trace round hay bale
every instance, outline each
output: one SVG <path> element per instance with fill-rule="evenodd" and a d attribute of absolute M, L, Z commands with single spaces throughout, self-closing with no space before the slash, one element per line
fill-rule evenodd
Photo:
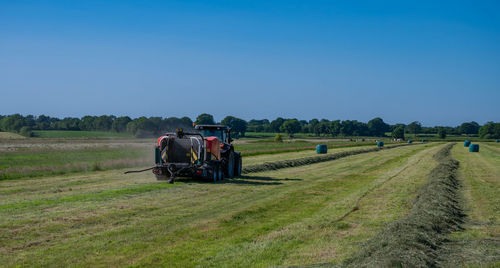
<path fill-rule="evenodd" d="M 469 147 L 471 143 L 471 141 L 469 140 L 465 140 L 464 143 L 464 147 Z"/>
<path fill-rule="evenodd" d="M 420 141 L 423 143 L 425 143 L 425 140 L 423 139 Z"/>
<path fill-rule="evenodd" d="M 412 140 L 408 140 L 408 144 L 411 144 L 412 142 Z"/>
<path fill-rule="evenodd" d="M 469 152 L 479 152 L 479 144 L 470 144 L 469 148 Z"/>
<path fill-rule="evenodd" d="M 495 142 L 498 143 L 500 142 L 500 140 L 497 139 Z"/>
<path fill-rule="evenodd" d="M 327 145 L 323 144 L 319 144 L 321 145 L 317 145 L 316 148 L 316 152 L 319 154 L 326 154 L 327 152 Z"/>
<path fill-rule="evenodd" d="M 380 141 L 378 143 L 377 141 L 377 146 L 380 148 L 384 146 L 384 142 Z"/>

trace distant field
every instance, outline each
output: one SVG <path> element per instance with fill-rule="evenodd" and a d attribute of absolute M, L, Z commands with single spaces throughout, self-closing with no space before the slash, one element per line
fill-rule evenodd
<path fill-rule="evenodd" d="M 152 165 L 153 161 L 153 144 L 152 140 L 146 141 L 135 139 L 115 140 L 96 138 L 98 139 L 59 139 L 26 139 L 18 141 L 4 141 L 0 142 L 0 180 L 11 179 L 15 179 L 27 177 L 39 177 L 100 170 L 106 170 L 119 168 L 143 166 L 144 165 Z"/>
<path fill-rule="evenodd" d="M 24 139 L 27 138 L 23 136 L 15 133 L 7 132 L 0 132 L 0 140 L 3 139 Z"/>
<path fill-rule="evenodd" d="M 337 148 L 351 147 L 368 146 L 377 146 L 373 141 L 357 142 L 333 140 L 324 140 L 316 142 L 312 141 L 299 141 L 299 140 L 292 142 L 271 142 L 267 141 L 263 142 L 260 140 L 256 141 L 240 144 L 235 145 L 235 150 L 242 152 L 244 156 L 252 156 L 264 154 L 274 154 L 290 152 L 310 151 L 314 151 L 317 144 L 326 144 L 330 149 Z M 389 142 L 385 144 L 390 144 Z"/>
<path fill-rule="evenodd" d="M 5 153 L 0 153 L 0 180 L 21 178 L 26 177 L 38 177 L 88 171 L 104 170 L 145 165 L 152 165 L 152 150 L 144 149 L 131 149 L 127 148 L 115 149 L 102 148 L 66 150 L 53 150 L 47 151 L 43 150 L 31 151 L 22 151 Z"/>
<path fill-rule="evenodd" d="M 33 133 L 35 137 L 44 138 L 133 138 L 132 134 L 126 133 L 105 132 L 103 131 L 73 131 L 51 130 L 34 130 Z"/>

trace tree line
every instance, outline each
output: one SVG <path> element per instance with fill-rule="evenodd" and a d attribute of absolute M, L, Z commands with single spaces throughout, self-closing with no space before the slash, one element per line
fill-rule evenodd
<path fill-rule="evenodd" d="M 425 127 L 416 121 L 409 124 L 397 124 L 391 125 L 384 122 L 382 118 L 377 117 L 365 123 L 355 120 L 335 120 L 331 121 L 326 119 L 299 120 L 295 118 L 289 119 L 279 117 L 271 121 L 267 119 L 258 120 L 254 119 L 248 121 L 232 116 L 227 116 L 220 122 L 216 122 L 211 114 L 203 113 L 198 116 L 194 122 L 188 117 L 179 118 L 175 117 L 140 117 L 133 119 L 127 116 L 118 117 L 111 115 L 72 117 L 59 118 L 42 115 L 38 116 L 29 115 L 25 116 L 18 114 L 4 116 L 0 115 L 0 131 L 16 132 L 26 136 L 33 136 L 33 130 L 60 130 L 109 131 L 123 133 L 129 133 L 137 137 L 145 137 L 158 135 L 167 131 L 171 131 L 181 127 L 187 129 L 192 128 L 193 124 L 220 124 L 230 126 L 235 137 L 243 137 L 248 132 L 285 133 L 292 137 L 298 133 L 304 133 L 316 136 L 370 136 L 379 137 L 386 136 L 388 132 L 394 138 L 405 138 L 405 134 L 437 134 L 443 138 L 447 135 L 461 135 L 478 136 L 482 138 L 500 138 L 500 123 L 489 122 L 482 126 L 475 122 L 465 122 L 455 127 L 440 126 L 430 127 Z"/>

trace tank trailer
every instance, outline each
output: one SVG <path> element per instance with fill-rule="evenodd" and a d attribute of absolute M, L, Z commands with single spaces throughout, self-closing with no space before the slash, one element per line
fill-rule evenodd
<path fill-rule="evenodd" d="M 215 181 L 219 181 L 224 179 L 224 177 L 231 178 L 241 175 L 242 165 L 241 153 L 235 152 L 232 144 L 231 132 L 231 128 L 221 125 L 196 125 L 195 129 L 192 133 L 183 131 L 183 129 L 178 129 L 173 133 L 168 133 L 158 138 L 155 148 L 155 165 L 152 171 L 158 180 L 167 180 L 173 184 L 176 177 L 194 177 L 203 178 Z"/>

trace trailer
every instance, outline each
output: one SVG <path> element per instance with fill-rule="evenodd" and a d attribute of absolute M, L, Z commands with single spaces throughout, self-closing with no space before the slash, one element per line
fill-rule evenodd
<path fill-rule="evenodd" d="M 224 177 L 231 178 L 241 175 L 242 165 L 241 153 L 234 151 L 234 146 L 232 145 L 231 128 L 221 125 L 196 125 L 194 131 L 185 133 L 183 129 L 177 129 L 176 132 L 166 134 L 158 138 L 155 148 L 155 165 L 152 170 L 158 180 L 167 180 L 173 184 L 176 177 L 193 177 L 204 178 L 215 182 L 223 180 Z"/>

